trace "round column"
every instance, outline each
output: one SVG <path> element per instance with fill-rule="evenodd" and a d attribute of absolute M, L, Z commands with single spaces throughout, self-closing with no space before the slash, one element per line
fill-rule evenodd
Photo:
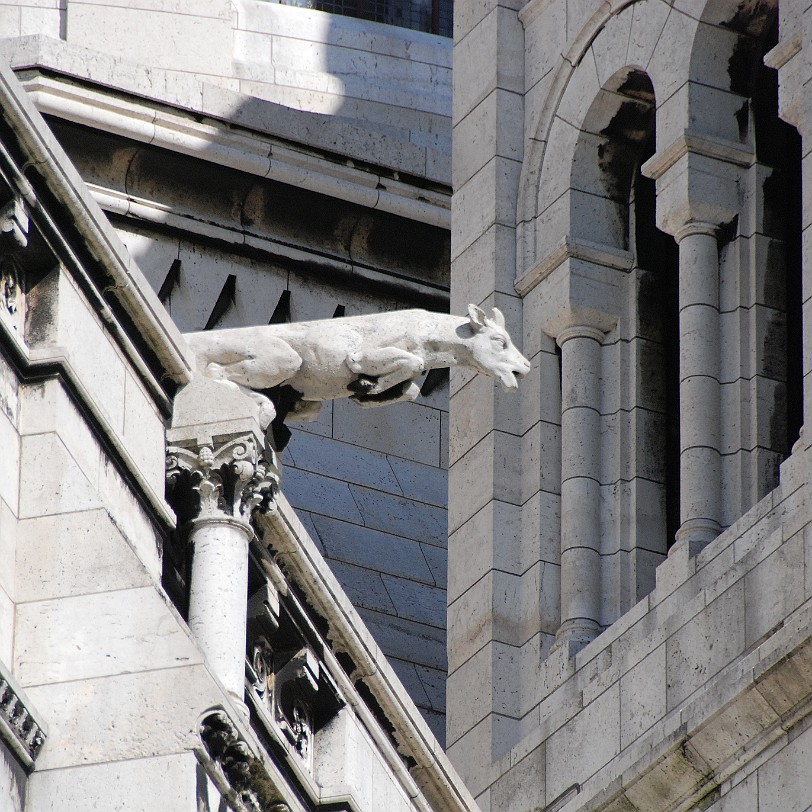
<path fill-rule="evenodd" d="M 248 710 L 244 703 L 245 643 L 247 609 L 248 547 L 253 531 L 247 523 L 224 514 L 213 514 L 193 520 L 189 528 L 189 540 L 193 550 L 188 624 L 209 664 L 247 718 Z"/>
<path fill-rule="evenodd" d="M 572 645 L 571 654 L 596 637 L 600 631 L 601 600 L 600 585 L 600 354 L 603 331 L 590 326 L 580 325 L 567 328 L 557 337 L 562 359 L 562 406 L 561 431 L 562 453 L 561 520 L 561 625 L 557 634 L 556 647 L 565 644 Z"/>
<path fill-rule="evenodd" d="M 680 435 L 680 513 L 681 525 L 676 537 L 678 541 L 700 546 L 707 544 L 719 534 L 721 517 L 721 488 L 719 271 L 718 247 L 715 224 L 691 221 L 674 235 L 679 245 Z"/>

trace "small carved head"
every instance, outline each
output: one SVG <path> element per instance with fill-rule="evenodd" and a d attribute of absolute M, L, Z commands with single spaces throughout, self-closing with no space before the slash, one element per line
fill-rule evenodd
<path fill-rule="evenodd" d="M 470 303 L 468 310 L 469 323 L 474 335 L 470 343 L 474 365 L 477 370 L 497 379 L 505 390 L 514 390 L 518 388 L 518 379 L 524 378 L 532 368 L 530 362 L 517 350 L 505 328 L 505 318 L 499 309 L 493 307 L 492 316 L 488 317 L 480 307 Z"/>

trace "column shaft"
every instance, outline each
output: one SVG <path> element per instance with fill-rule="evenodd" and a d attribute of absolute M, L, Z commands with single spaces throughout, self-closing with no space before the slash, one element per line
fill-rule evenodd
<path fill-rule="evenodd" d="M 252 532 L 246 523 L 223 514 L 199 518 L 192 523 L 188 539 L 193 549 L 189 613 L 189 626 L 211 667 L 239 706 L 243 705 L 244 689 L 246 617 L 247 613 L 248 545 Z"/>
<path fill-rule="evenodd" d="M 557 338 L 562 352 L 562 421 L 561 560 L 561 622 L 557 644 L 571 643 L 576 650 L 599 634 L 601 609 L 600 577 L 600 349 L 603 335 L 600 330 L 586 326 L 569 327 Z"/>
<path fill-rule="evenodd" d="M 704 545 L 717 536 L 720 530 L 721 512 L 721 464 L 719 278 L 718 249 L 715 226 L 704 223 L 690 223 L 676 235 L 679 245 L 680 417 L 680 511 L 681 527 L 677 534 L 677 540 Z"/>

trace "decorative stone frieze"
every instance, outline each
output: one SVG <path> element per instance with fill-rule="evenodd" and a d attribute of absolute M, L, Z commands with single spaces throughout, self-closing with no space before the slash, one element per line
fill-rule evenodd
<path fill-rule="evenodd" d="M 18 688 L 14 685 L 10 679 L 0 674 L 0 736 L 16 754 L 27 768 L 32 767 L 45 741 L 46 733 L 37 721 Z"/>
<path fill-rule="evenodd" d="M 261 709 L 259 715 L 273 730 L 278 738 L 284 739 L 309 772 L 313 772 L 313 747 L 316 730 L 333 717 L 342 705 L 336 687 L 316 652 L 299 631 L 299 623 L 292 617 L 297 613 L 291 607 L 283 608 L 274 586 L 266 584 L 251 597 L 248 603 L 248 636 L 247 686 L 255 708 Z"/>
<path fill-rule="evenodd" d="M 289 812 L 289 807 L 279 796 L 267 771 L 224 711 L 214 711 L 203 719 L 200 726 L 200 735 L 206 754 L 211 760 L 221 784 L 225 784 L 229 791 L 229 800 L 239 812 Z"/>

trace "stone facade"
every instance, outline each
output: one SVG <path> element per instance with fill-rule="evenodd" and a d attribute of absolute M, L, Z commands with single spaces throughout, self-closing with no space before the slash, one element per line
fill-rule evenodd
<path fill-rule="evenodd" d="M 0 543 L 6 556 L 0 595 L 0 807 L 15 809 L 220 809 L 475 810 L 474 802 L 443 753 L 445 658 L 445 459 L 440 450 L 447 428 L 447 377 L 421 381 L 423 396 L 379 416 L 329 407 L 316 423 L 300 424 L 282 457 L 266 446 L 253 401 L 190 385 L 192 358 L 181 331 L 361 314 L 417 306 L 448 309 L 450 98 L 449 40 L 280 5 L 212 3 L 187 12 L 172 3 L 27 6 L 11 2 L 0 7 L 4 54 L 24 88 L 2 68 L 2 168 L 2 424 Z"/>
<path fill-rule="evenodd" d="M 194 14 L 179 13 L 175 3 L 60 4 L 36 10 L 43 24 L 32 29 L 25 5 L 0 6 L 0 28 L 12 66 L 181 331 L 347 316 L 413 306 L 448 310 L 450 195 L 450 40 L 300 8 L 252 0 L 241 4 L 215 2 L 196 6 Z M 447 379 L 440 375 L 427 382 L 422 399 L 379 413 L 362 412 L 349 403 L 328 404 L 317 422 L 290 424 L 295 434 L 284 452 L 285 491 L 435 731 L 443 740 L 445 700 L 446 506 Z M 100 27 L 108 32 L 105 44 L 95 34 Z"/>
<path fill-rule="evenodd" d="M 504 309 L 535 368 L 516 408 L 478 379 L 452 375 L 450 470 L 448 751 L 483 810 L 807 809 L 812 803 L 812 783 L 807 772 L 810 682 L 808 441 L 800 429 L 810 418 L 806 258 L 809 235 L 800 191 L 806 177 L 805 15 L 799 3 L 535 1 L 460 5 L 455 18 L 452 309 L 468 299 Z"/>

